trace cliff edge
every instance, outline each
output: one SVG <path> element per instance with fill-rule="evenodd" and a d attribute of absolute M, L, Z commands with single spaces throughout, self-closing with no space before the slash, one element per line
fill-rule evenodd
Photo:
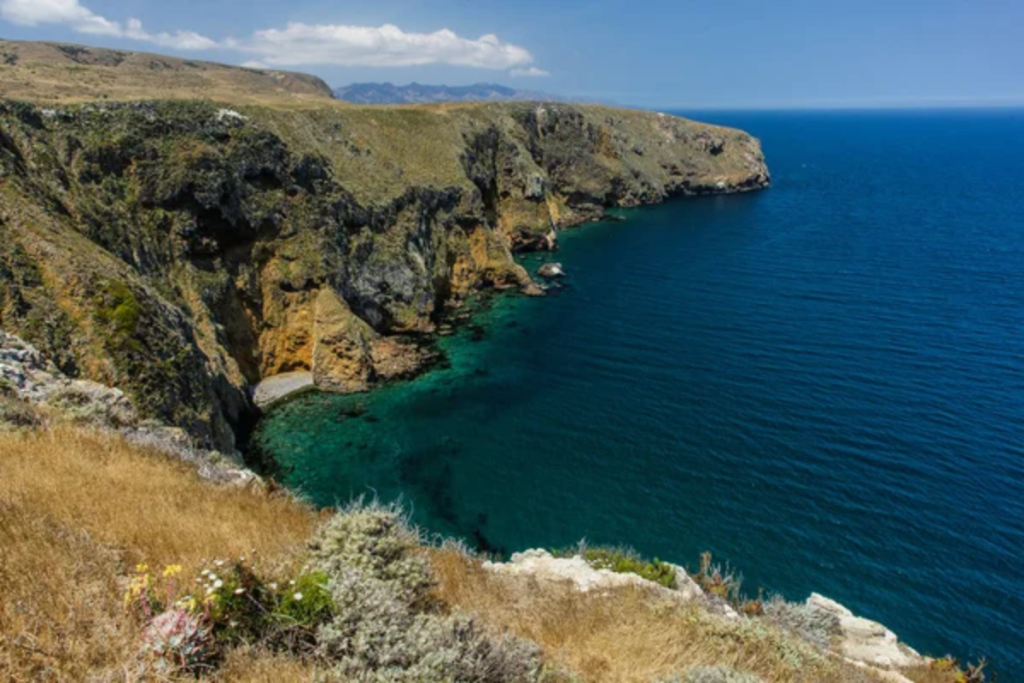
<path fill-rule="evenodd" d="M 517 287 L 535 294 L 538 288 L 512 257 L 515 251 L 556 248 L 558 230 L 602 217 L 606 209 L 654 203 L 675 195 L 733 192 L 763 188 L 770 180 L 758 141 L 745 133 L 661 114 L 588 106 L 513 103 L 387 108 L 334 105 L 224 107 L 202 100 L 102 103 L 50 107 L 0 100 L 0 242 L 0 326 L 41 348 L 66 374 L 122 388 L 143 415 L 184 428 L 204 445 L 229 451 L 253 417 L 252 388 L 258 381 L 284 372 L 309 371 L 322 388 L 361 391 L 381 380 L 409 375 L 430 355 L 416 336 L 431 332 L 445 309 L 482 287 Z"/>

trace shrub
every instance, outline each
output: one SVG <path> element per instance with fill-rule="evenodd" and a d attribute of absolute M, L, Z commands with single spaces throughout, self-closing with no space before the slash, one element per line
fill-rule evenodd
<path fill-rule="evenodd" d="M 233 646 L 241 644 L 257 644 L 272 650 L 309 651 L 314 648 L 316 629 L 334 617 L 333 603 L 327 588 L 327 576 L 321 573 L 304 573 L 289 581 L 268 581 L 261 577 L 255 566 L 240 558 L 235 562 L 215 561 L 190 582 L 180 583 L 177 578 L 182 570 L 180 565 L 170 566 L 153 575 L 146 564 L 137 565 L 124 598 L 126 608 L 147 620 L 159 612 L 178 610 L 199 618 L 215 646 Z M 192 587 L 196 588 L 193 594 L 183 594 Z"/>
<path fill-rule="evenodd" d="M 578 547 L 564 550 L 557 550 L 552 553 L 555 557 L 569 557 L 580 555 L 592 568 L 609 570 L 618 573 L 632 573 L 668 588 L 675 587 L 675 567 L 656 558 L 652 561 L 648 561 L 631 548 L 589 547 L 581 542 Z"/>
<path fill-rule="evenodd" d="M 707 666 L 703 667 L 694 667 L 687 670 L 682 678 L 674 679 L 680 683 L 762 683 L 762 679 L 755 675 L 724 666 Z"/>
<path fill-rule="evenodd" d="M 0 429 L 9 428 L 19 428 L 32 427 L 39 424 L 39 417 L 35 410 L 28 404 L 17 399 L 8 397 L 0 394 Z"/>
<path fill-rule="evenodd" d="M 833 613 L 818 609 L 814 609 L 803 603 L 791 603 L 778 596 L 774 596 L 763 606 L 763 618 L 784 631 L 826 649 L 831 645 L 832 639 L 840 633 L 840 619 Z"/>
<path fill-rule="evenodd" d="M 102 387 L 94 391 L 73 384 L 53 392 L 47 397 L 46 404 L 71 423 L 90 426 L 120 428 L 134 425 L 138 419 L 127 400 L 117 400 L 111 395 L 105 395 Z"/>
<path fill-rule="evenodd" d="M 154 660 L 155 667 L 159 673 L 168 676 L 179 674 L 194 674 L 209 666 L 214 653 L 209 630 L 201 617 L 180 609 L 172 609 L 158 615 L 151 620 L 143 635 L 143 653 Z"/>
<path fill-rule="evenodd" d="M 736 573 L 727 565 L 723 567 L 717 564 L 712 564 L 712 555 L 709 551 L 701 554 L 701 562 L 699 571 L 692 576 L 698 584 L 709 596 L 739 605 L 741 601 L 740 592 L 743 580 L 742 575 Z"/>
<path fill-rule="evenodd" d="M 390 585 L 406 604 L 412 605 L 424 601 L 432 584 L 428 563 L 422 552 L 419 534 L 396 505 L 383 505 L 375 501 L 368 504 L 359 499 L 332 517 L 316 535 L 310 545 L 310 559 L 312 567 L 332 577 L 340 575 L 350 568 L 354 568 Z"/>
<path fill-rule="evenodd" d="M 381 681 L 476 681 L 482 683 L 498 683 L 537 680 L 540 671 L 539 648 L 532 643 L 514 638 L 494 639 L 480 629 L 474 621 L 462 617 L 413 612 L 407 604 L 395 584 L 375 578 L 357 569 L 347 569 L 340 572 L 331 582 L 331 591 L 338 613 L 332 622 L 321 628 L 318 634 L 318 653 L 335 663 L 333 673 L 338 680 Z"/>

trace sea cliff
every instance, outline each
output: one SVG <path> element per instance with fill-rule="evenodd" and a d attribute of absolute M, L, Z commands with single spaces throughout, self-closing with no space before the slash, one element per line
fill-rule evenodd
<path fill-rule="evenodd" d="M 359 108 L 328 104 L 224 107 L 209 102 L 185 100 L 45 106 L 0 101 L 0 239 L 7 247 L 0 256 L 0 327 L 37 345 L 68 375 L 122 388 L 143 415 L 184 429 L 203 446 L 230 451 L 258 414 L 251 395 L 257 382 L 284 372 L 310 372 L 321 389 L 362 391 L 381 381 L 411 375 L 432 354 L 424 338 L 449 309 L 480 288 L 516 288 L 533 295 L 542 291 L 512 257 L 516 251 L 556 248 L 559 230 L 601 218 L 607 209 L 660 202 L 672 196 L 755 190 L 770 183 L 759 141 L 744 133 L 662 114 L 586 106 L 511 103 L 403 108 Z"/>

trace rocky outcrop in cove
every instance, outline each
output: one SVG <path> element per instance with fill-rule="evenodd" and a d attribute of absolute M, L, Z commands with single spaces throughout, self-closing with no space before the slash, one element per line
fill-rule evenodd
<path fill-rule="evenodd" d="M 504 104 L 430 108 L 306 108 L 220 107 L 210 103 L 180 101 L 72 106 L 53 109 L 0 101 L 0 242 L 0 325 L 39 346 L 66 375 L 118 387 L 128 395 L 141 415 L 181 427 L 205 445 L 231 451 L 257 415 L 251 393 L 257 382 L 281 373 L 308 372 L 322 389 L 361 391 L 380 381 L 412 375 L 431 355 L 421 336 L 433 332 L 443 313 L 480 288 L 517 288 L 533 295 L 542 291 L 512 257 L 514 251 L 555 248 L 558 230 L 602 217 L 607 208 L 658 202 L 674 195 L 744 191 L 763 187 L 770 182 L 758 142 L 745 133 L 659 114 L 569 105 Z"/>

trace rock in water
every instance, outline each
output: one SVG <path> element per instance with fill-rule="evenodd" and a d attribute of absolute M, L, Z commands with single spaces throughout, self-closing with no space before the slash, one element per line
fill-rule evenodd
<path fill-rule="evenodd" d="M 549 279 L 560 278 L 565 276 L 565 272 L 560 263 L 545 263 L 537 270 L 537 274 L 542 277 Z"/>

